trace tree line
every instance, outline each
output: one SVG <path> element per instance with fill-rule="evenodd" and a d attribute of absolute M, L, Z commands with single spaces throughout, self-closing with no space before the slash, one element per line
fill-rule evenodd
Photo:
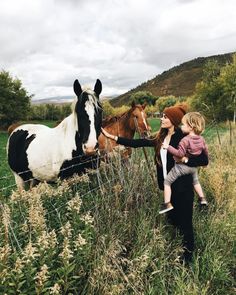
<path fill-rule="evenodd" d="M 227 63 L 224 67 L 215 60 L 208 61 L 204 66 L 202 80 L 197 83 L 194 94 L 189 97 L 179 97 L 171 96 L 155 97 L 151 92 L 145 91 L 139 91 L 131 95 L 131 100 L 138 104 L 147 104 L 146 111 L 148 114 L 152 114 L 163 111 L 165 107 L 171 106 L 180 103 L 186 103 L 190 108 L 190 110 L 196 110 L 202 112 L 207 118 L 222 121 L 227 119 L 235 121 L 236 117 L 236 54 L 234 54 L 232 63 Z M 70 104 L 45 104 L 35 105 L 31 104 L 32 95 L 28 94 L 27 90 L 23 87 L 22 82 L 17 78 L 13 78 L 9 72 L 2 70 L 0 73 L 0 127 L 4 128 L 15 122 L 31 120 L 61 120 L 71 113 Z M 104 116 L 113 116 L 125 112 L 130 106 L 122 106 L 114 109 L 108 100 L 102 102 L 104 111 Z"/>

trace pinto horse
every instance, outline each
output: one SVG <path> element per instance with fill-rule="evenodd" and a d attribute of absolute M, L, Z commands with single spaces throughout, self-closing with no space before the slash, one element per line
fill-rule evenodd
<path fill-rule="evenodd" d="M 137 105 L 133 102 L 130 109 L 119 117 L 111 117 L 107 119 L 103 120 L 102 127 L 111 134 L 114 135 L 131 139 L 134 137 L 135 131 L 138 131 L 142 136 L 149 134 L 151 128 L 146 119 L 146 114 L 144 110 L 146 106 L 145 104 L 143 105 L 137 104 Z M 101 133 L 98 139 L 99 145 L 99 149 L 102 154 L 106 154 L 111 152 L 115 149 L 116 150 L 119 146 L 115 141 L 110 139 L 106 137 Z M 124 150 L 123 156 L 129 156 L 131 152 L 131 148 L 121 148 L 120 146 L 120 150 Z"/>
<path fill-rule="evenodd" d="M 37 124 L 25 124 L 20 126 L 13 130 L 8 140 L 7 148 L 8 154 L 8 162 L 10 167 L 13 172 L 18 189 L 23 189 L 26 182 L 32 187 L 35 182 L 45 181 L 52 182 L 56 181 L 58 177 L 64 179 L 76 173 L 81 173 L 90 168 L 94 168 L 97 157 L 98 143 L 98 138 L 101 132 L 102 116 L 102 109 L 99 100 L 99 96 L 102 90 L 101 80 L 97 80 L 93 90 L 89 89 L 82 90 L 80 83 L 75 79 L 74 86 L 74 90 L 76 98 L 73 104 L 72 113 L 67 117 L 57 126 L 53 128 Z"/>

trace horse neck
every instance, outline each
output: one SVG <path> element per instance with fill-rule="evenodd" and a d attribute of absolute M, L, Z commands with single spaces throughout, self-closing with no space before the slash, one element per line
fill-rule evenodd
<path fill-rule="evenodd" d="M 63 137 L 69 136 L 70 138 L 71 134 L 75 134 L 78 129 L 78 123 L 77 118 L 75 114 L 71 114 L 63 120 L 59 125 L 55 127 L 55 130 L 59 132 L 65 136 Z"/>
<path fill-rule="evenodd" d="M 128 112 L 120 118 L 116 123 L 117 124 L 119 129 L 119 134 L 117 135 L 128 138 L 133 138 L 135 133 L 135 129 L 134 129 L 130 127 L 131 113 Z"/>

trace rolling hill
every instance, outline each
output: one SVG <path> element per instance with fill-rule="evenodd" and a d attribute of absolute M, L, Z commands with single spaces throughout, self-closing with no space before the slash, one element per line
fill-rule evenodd
<path fill-rule="evenodd" d="M 154 96 L 165 96 L 169 95 L 180 96 L 188 96 L 192 95 L 195 89 L 196 83 L 200 81 L 202 77 L 204 65 L 211 60 L 217 60 L 219 64 L 223 65 L 228 62 L 232 62 L 232 53 L 226 53 L 228 54 L 217 55 L 206 57 L 200 57 L 181 64 L 170 69 L 158 75 L 152 79 L 148 81 L 143 83 L 135 88 L 111 100 L 110 101 L 111 105 L 115 107 L 131 103 L 130 98 L 132 94 L 138 91 L 147 91 L 151 92 Z"/>

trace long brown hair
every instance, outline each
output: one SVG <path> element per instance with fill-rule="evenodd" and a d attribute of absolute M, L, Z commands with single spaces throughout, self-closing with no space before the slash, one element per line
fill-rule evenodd
<path fill-rule="evenodd" d="M 160 129 L 155 136 L 155 137 L 152 138 L 153 141 L 155 141 L 154 150 L 155 148 L 155 162 L 159 165 L 161 166 L 162 164 L 160 154 L 160 150 L 162 146 L 164 140 L 168 133 L 168 128 L 160 128 Z M 175 131 L 179 129 L 179 127 L 174 127 L 174 129 Z"/>
<path fill-rule="evenodd" d="M 168 129 L 164 128 L 160 128 L 160 129 L 157 133 L 155 137 L 153 139 L 155 142 L 155 147 L 154 145 L 155 153 L 155 158 L 154 158 L 156 163 L 159 165 L 161 165 L 160 150 L 164 140 L 167 135 L 168 131 Z"/>

